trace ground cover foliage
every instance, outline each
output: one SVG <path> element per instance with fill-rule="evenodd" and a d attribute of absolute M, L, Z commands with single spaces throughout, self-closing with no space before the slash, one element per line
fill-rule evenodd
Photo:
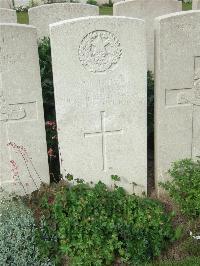
<path fill-rule="evenodd" d="M 199 205 L 199 197 L 189 197 L 182 208 L 182 201 L 174 203 L 178 193 L 182 196 L 186 196 L 182 192 L 190 180 L 190 187 L 192 195 L 198 195 L 200 188 L 200 182 L 197 186 L 199 176 L 200 164 L 189 160 L 184 160 L 174 164 L 169 172 L 179 179 L 180 167 L 183 181 L 178 184 L 179 190 L 172 190 L 171 197 L 168 201 L 136 196 L 127 194 L 123 189 L 117 186 L 118 176 L 112 176 L 113 187 L 109 189 L 101 182 L 95 185 L 86 184 L 81 180 L 74 180 L 75 185 L 71 186 L 68 181 L 72 182 L 73 176 L 67 175 L 66 180 L 59 183 L 53 183 L 49 186 L 43 185 L 39 191 L 34 192 L 31 196 L 20 199 L 15 197 L 6 201 L 1 199 L 0 212 L 0 265 L 26 265 L 27 261 L 32 265 L 81 265 L 85 266 L 94 265 L 127 265 L 199 265 L 200 257 L 200 244 L 197 238 L 200 234 L 200 215 L 196 208 L 192 208 L 191 201 L 195 207 Z M 170 184 L 170 188 L 177 189 L 177 183 L 173 180 Z"/>
<path fill-rule="evenodd" d="M 33 265 L 37 266 L 41 265 L 45 266 L 52 265 L 48 260 L 44 260 L 40 259 L 40 252 L 36 242 L 36 231 L 37 231 L 32 211 L 26 207 L 20 199 L 6 196 L 6 198 L 1 191 L 0 194 L 0 265 L 18 265 L 22 266 Z"/>
<path fill-rule="evenodd" d="M 169 194 L 174 201 L 180 208 L 181 213 L 190 217 L 196 218 L 200 216 L 200 161 L 193 161 L 190 159 L 184 159 L 186 160 L 179 161 L 174 163 L 169 173 L 172 178 L 172 180 L 165 183 L 161 184 Z"/>
<path fill-rule="evenodd" d="M 58 265 L 61 265 L 64 258 L 67 258 L 71 265 L 112 265 L 118 257 L 120 262 L 129 265 L 141 265 L 141 263 L 149 261 L 159 256 L 164 249 L 178 237 L 177 232 L 172 226 L 172 214 L 166 213 L 162 204 L 155 200 L 144 197 L 144 199 L 134 195 L 129 195 L 120 187 L 114 186 L 113 190 L 109 190 L 104 184 L 100 182 L 93 187 L 79 180 L 76 185 L 70 186 L 65 182 L 49 187 L 43 187 L 40 192 L 36 192 L 33 198 L 29 203 L 32 209 L 34 210 L 37 223 L 41 229 L 38 239 L 38 243 L 43 256 L 47 256 Z"/>

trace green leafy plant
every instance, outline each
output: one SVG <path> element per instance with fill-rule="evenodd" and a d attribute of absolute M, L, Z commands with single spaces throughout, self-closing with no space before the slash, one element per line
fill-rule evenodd
<path fill-rule="evenodd" d="M 97 5 L 97 1 L 93 0 L 87 0 L 87 4 L 93 5 Z"/>
<path fill-rule="evenodd" d="M 127 263 L 131 265 L 139 264 L 144 261 L 149 261 L 154 257 L 159 256 L 161 251 L 166 247 L 167 243 L 175 240 L 175 232 L 172 227 L 171 220 L 172 216 L 165 213 L 163 206 L 159 202 L 146 198 L 141 198 L 135 195 L 129 195 L 121 188 L 116 186 L 111 192 L 101 181 L 93 187 L 82 182 L 75 185 L 71 186 L 64 182 L 59 184 L 55 184 L 50 187 L 45 187 L 34 195 L 30 203 L 33 209 L 38 213 L 37 219 L 41 229 L 38 239 L 41 251 L 46 256 L 50 256 L 59 265 L 61 258 L 66 257 L 70 260 L 70 265 L 112 265 L 118 257 L 122 263 Z M 70 181 L 73 177 L 69 175 Z"/>
<path fill-rule="evenodd" d="M 54 265 L 47 261 L 43 262 L 40 258 L 40 253 L 35 241 L 36 231 L 37 231 L 32 213 L 19 199 L 15 198 L 2 196 L 2 192 L 0 192 L 0 265 L 18 265 L 22 266 L 33 265 L 37 266 L 42 265 Z"/>
<path fill-rule="evenodd" d="M 111 179 L 114 181 L 120 181 L 120 177 L 117 175 L 111 175 Z"/>
<path fill-rule="evenodd" d="M 113 7 L 113 1 L 111 0 L 109 0 L 109 3 L 106 3 L 101 6 L 103 7 Z"/>
<path fill-rule="evenodd" d="M 173 180 L 160 184 L 165 189 L 180 208 L 181 212 L 185 215 L 195 218 L 200 216 L 200 161 L 195 162 L 190 159 L 184 159 L 186 160 L 179 161 L 174 163 L 171 170 L 169 172 Z"/>

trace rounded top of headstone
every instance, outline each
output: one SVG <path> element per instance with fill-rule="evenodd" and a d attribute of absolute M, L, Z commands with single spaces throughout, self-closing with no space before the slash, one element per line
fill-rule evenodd
<path fill-rule="evenodd" d="M 0 10 L 4 11 L 2 10 L 10 12 L 15 12 L 17 11 L 7 8 L 1 8 L 0 6 Z"/>
<path fill-rule="evenodd" d="M 196 14 L 200 14 L 200 10 L 189 10 L 191 11 L 186 11 L 176 12 L 160 16 L 156 17 L 155 20 L 155 21 L 166 20 L 172 18 L 176 18 L 177 16 L 177 18 L 181 16 L 190 16 Z"/>
<path fill-rule="evenodd" d="M 30 29 L 36 30 L 36 27 L 35 27 L 31 25 L 24 24 L 12 23 L 0 23 L 0 27 L 14 27 L 24 29 L 22 28 L 27 29 L 25 28 Z"/>
<path fill-rule="evenodd" d="M 101 21 L 120 21 L 134 21 L 138 23 L 139 24 L 145 24 L 145 21 L 142 19 L 130 17 L 122 16 L 106 16 L 100 15 L 102 16 L 91 16 L 76 18 L 68 20 L 58 21 L 60 22 L 53 23 L 49 25 L 50 29 L 53 29 L 54 27 L 58 27 L 63 25 L 67 23 L 68 24 L 73 24 L 77 22 L 87 21 L 92 23 L 94 21 L 100 22 Z"/>
<path fill-rule="evenodd" d="M 115 6 L 126 4 L 132 5 L 136 4 L 134 5 L 147 5 L 148 3 L 148 6 L 154 4 L 156 5 L 160 3 L 161 4 L 164 6 L 165 5 L 169 3 L 176 4 L 181 6 L 182 4 L 182 2 L 178 0 L 155 0 L 157 1 L 153 0 L 124 0 L 126 1 L 122 1 L 114 3 L 114 7 Z"/>
<path fill-rule="evenodd" d="M 61 31 L 64 35 L 68 34 L 74 43 L 77 48 L 76 57 L 82 69 L 86 69 L 88 73 L 104 73 L 108 71 L 114 70 L 117 65 L 120 64 L 126 53 L 125 48 L 124 50 L 126 40 L 125 39 L 124 34 L 118 32 L 123 32 L 124 27 L 128 27 L 132 29 L 133 32 L 140 28 L 138 35 L 142 37 L 144 33 L 145 24 L 143 20 L 139 19 L 123 17 L 107 16 L 98 16 L 100 17 L 90 16 L 92 17 L 79 18 L 62 21 L 52 24 L 50 24 L 50 31 L 51 39 L 53 40 L 55 36 L 60 36 Z M 66 47 L 66 43 L 60 40 L 55 41 L 61 44 Z M 138 38 L 137 42 L 140 42 L 140 38 Z M 75 34 L 76 31 L 79 34 Z M 70 49 L 67 46 L 66 49 Z"/>
<path fill-rule="evenodd" d="M 95 5 L 93 5 L 82 3 L 72 3 L 66 2 L 64 3 L 59 3 L 45 4 L 34 7 L 28 9 L 28 12 L 41 9 L 50 9 L 59 8 L 68 7 L 73 8 L 82 7 L 94 9 L 99 9 L 99 7 Z"/>

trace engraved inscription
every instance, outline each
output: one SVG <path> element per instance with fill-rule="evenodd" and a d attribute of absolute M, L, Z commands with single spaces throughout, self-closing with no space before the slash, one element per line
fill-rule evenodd
<path fill-rule="evenodd" d="M 79 47 L 78 55 L 79 53 L 79 59 L 81 63 L 88 71 L 96 73 L 97 72 L 104 72 L 109 69 L 116 65 L 120 58 L 121 58 L 122 52 L 121 46 L 119 41 L 117 37 L 112 33 L 107 31 L 102 30 L 99 30 L 91 32 L 84 37 Z"/>
<path fill-rule="evenodd" d="M 62 99 L 65 105 L 72 105 L 77 108 L 85 108 L 93 106 L 97 106 L 103 110 L 105 106 L 112 105 L 121 105 L 121 106 L 125 105 L 134 104 L 135 101 L 141 101 L 141 97 L 139 93 L 135 88 L 134 83 L 131 83 L 125 76 L 119 75 L 120 76 L 113 79 L 103 80 L 99 80 L 91 82 L 92 81 L 86 81 L 82 80 L 81 82 L 76 84 L 77 92 L 76 96 L 67 94 L 66 98 Z"/>
<path fill-rule="evenodd" d="M 100 113 L 101 123 L 101 127 L 100 131 L 94 132 L 90 132 L 84 133 L 84 137 L 100 137 L 101 139 L 101 143 L 102 161 L 102 170 L 105 171 L 106 171 L 107 167 L 106 162 L 106 136 L 109 135 L 121 134 L 123 133 L 122 129 L 111 130 L 109 131 L 106 130 L 105 121 L 105 111 L 101 111 Z"/>

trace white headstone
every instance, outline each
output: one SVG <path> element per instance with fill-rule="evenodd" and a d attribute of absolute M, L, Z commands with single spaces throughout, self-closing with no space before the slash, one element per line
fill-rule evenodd
<path fill-rule="evenodd" d="M 114 4 L 113 9 L 113 15 L 118 16 L 124 16 L 133 17 L 137 18 L 144 19 L 146 23 L 146 34 L 147 52 L 148 70 L 154 72 L 154 21 L 155 17 L 156 17 L 170 13 L 180 11 L 182 10 L 182 3 L 181 1 L 173 0 L 134 0 L 130 1 L 127 1 Z"/>
<path fill-rule="evenodd" d="M 12 0 L 0 0 L 0 8 L 4 8 L 8 9 L 13 8 Z"/>
<path fill-rule="evenodd" d="M 195 10 L 200 9 L 200 0 L 193 0 L 192 3 L 192 9 Z"/>
<path fill-rule="evenodd" d="M 44 5 L 29 9 L 29 24 L 34 25 L 37 29 L 39 38 L 43 38 L 45 36 L 49 36 L 49 24 L 69 19 L 80 17 L 91 16 L 95 16 L 99 15 L 99 8 L 96 6 L 86 4 L 74 3 L 65 3 L 63 4 L 54 4 Z"/>
<path fill-rule="evenodd" d="M 0 186 L 6 190 L 14 192 L 18 194 L 24 194 L 29 193 L 38 188 L 42 182 L 48 183 L 49 181 L 47 150 L 42 98 L 42 94 L 38 59 L 37 38 L 36 29 L 29 26 L 23 26 L 16 24 L 0 24 L 0 145 L 1 149 L 0 154 Z"/>
<path fill-rule="evenodd" d="M 17 22 L 17 18 L 16 11 L 14 10 L 2 8 L 0 8 L 0 23 L 15 23 Z"/>
<path fill-rule="evenodd" d="M 121 179 L 121 185 L 130 192 L 140 193 L 146 191 L 147 181 L 146 120 L 146 70 L 145 28 L 144 21 L 137 19 L 101 16 L 103 17 L 91 17 L 71 20 L 50 25 L 55 93 L 56 110 L 61 158 L 63 175 L 72 174 L 77 178 L 82 178 L 87 181 L 96 183 L 100 180 L 110 186 L 112 184 L 110 175 L 118 175 Z"/>
<path fill-rule="evenodd" d="M 156 183 L 167 180 L 169 176 L 167 174 L 172 162 L 187 158 L 195 158 L 200 155 L 200 124 L 199 120 L 200 114 L 200 11 L 187 11 L 160 17 L 156 19 L 156 63 L 155 76 L 156 80 L 155 116 L 155 151 L 156 167 L 155 171 L 156 175 Z"/>

